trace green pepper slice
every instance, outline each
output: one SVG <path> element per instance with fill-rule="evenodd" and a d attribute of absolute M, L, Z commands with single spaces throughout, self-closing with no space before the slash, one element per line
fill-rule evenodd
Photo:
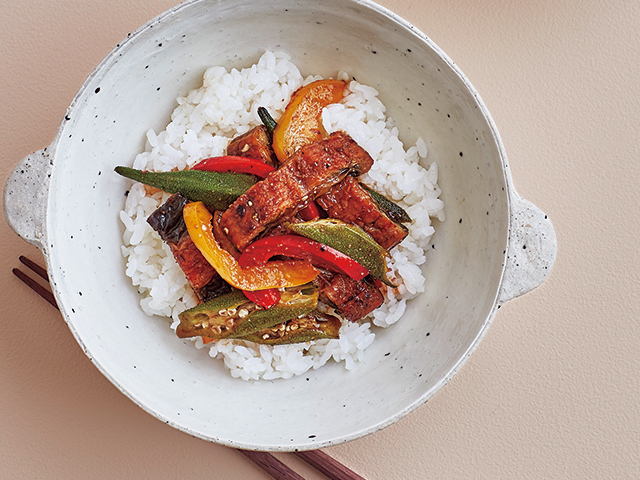
<path fill-rule="evenodd" d="M 316 308 L 318 300 L 318 288 L 308 286 L 287 289 L 281 293 L 280 301 L 274 306 L 268 309 L 264 309 L 247 299 L 243 292 L 238 289 L 187 310 L 179 314 L 180 323 L 176 330 L 177 336 L 183 338 L 199 336 L 216 339 L 231 338 L 239 338 L 307 314 Z"/>
<path fill-rule="evenodd" d="M 370 271 L 371 276 L 392 287 L 396 286 L 388 280 L 386 273 L 387 271 L 386 259 L 389 253 L 359 227 L 334 219 L 328 218 L 307 222 L 286 224 L 287 228 L 297 234 L 325 244 L 347 255 Z"/>
<path fill-rule="evenodd" d="M 169 193 L 181 193 L 190 200 L 195 202 L 201 201 L 211 210 L 224 210 L 256 183 L 256 179 L 253 175 L 223 172 L 215 172 L 199 170 L 188 170 L 164 172 L 146 172 L 123 166 L 119 166 L 114 169 L 120 175 Z"/>
<path fill-rule="evenodd" d="M 386 214 L 392 220 L 398 223 L 406 223 L 412 221 L 407 212 L 401 207 L 383 195 L 377 192 L 364 184 L 359 184 L 368 192 L 371 197 Z"/>
<path fill-rule="evenodd" d="M 269 135 L 272 138 L 275 129 L 277 125 L 277 123 L 273 118 L 265 107 L 260 106 L 257 110 L 259 117 L 266 128 Z"/>
<path fill-rule="evenodd" d="M 218 339 L 227 337 L 232 331 L 237 321 L 238 317 L 237 313 L 241 306 L 248 311 L 260 308 L 248 300 L 241 290 L 235 290 L 198 305 L 179 314 L 180 323 L 176 329 L 176 333 L 179 338 L 183 338 L 199 336 Z"/>
<path fill-rule="evenodd" d="M 317 307 L 318 297 L 318 289 L 314 287 L 307 286 L 300 288 L 288 289 L 281 293 L 281 298 L 279 303 L 269 309 L 262 310 L 258 310 L 248 313 L 244 319 L 242 319 L 228 336 L 230 338 L 239 338 L 290 320 L 303 316 L 313 311 Z"/>
<path fill-rule="evenodd" d="M 335 317 L 321 314 L 320 312 L 315 311 L 307 315 L 281 323 L 270 328 L 259 331 L 241 338 L 257 343 L 271 345 L 278 345 L 298 343 L 303 343 L 326 338 L 331 339 L 338 339 L 341 325 L 340 320 Z"/>

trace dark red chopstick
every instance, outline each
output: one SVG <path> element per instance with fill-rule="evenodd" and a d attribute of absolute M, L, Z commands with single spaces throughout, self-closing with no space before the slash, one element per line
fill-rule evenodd
<path fill-rule="evenodd" d="M 239 449 L 237 450 L 255 464 L 259 466 L 276 480 L 305 480 L 305 479 L 272 455 L 266 452 L 243 450 Z"/>
<path fill-rule="evenodd" d="M 58 307 L 55 298 L 51 291 L 48 290 L 17 268 L 13 268 L 12 273 L 17 277 L 57 309 Z M 20 257 L 20 261 L 30 268 L 39 275 L 48 280 L 45 270 L 24 257 Z M 36 267 L 41 271 L 39 271 L 31 267 Z M 23 261 L 23 258 L 27 261 Z"/>
<path fill-rule="evenodd" d="M 301 459 L 332 480 L 366 480 L 321 450 L 311 450 L 313 451 L 293 452 Z M 270 453 L 265 452 L 237 449 L 242 454 L 252 462 L 257 465 L 276 480 L 306 480 Z M 56 308 L 58 308 L 54 295 L 48 290 L 17 268 L 13 268 L 12 272 L 27 285 Z M 20 256 L 19 261 L 48 282 L 48 276 L 45 269 L 26 257 Z"/>
<path fill-rule="evenodd" d="M 320 472 L 332 480 L 366 480 L 321 450 L 312 450 L 310 451 L 293 452 L 300 458 Z"/>

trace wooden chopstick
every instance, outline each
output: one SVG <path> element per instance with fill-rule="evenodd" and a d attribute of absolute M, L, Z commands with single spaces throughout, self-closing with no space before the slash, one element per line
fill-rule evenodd
<path fill-rule="evenodd" d="M 313 450 L 307 451 L 294 452 L 294 454 L 323 474 L 332 480 L 365 480 L 364 478 L 351 470 L 321 450 Z"/>
<path fill-rule="evenodd" d="M 33 290 L 46 300 L 53 306 L 58 309 L 58 307 L 54 296 L 51 292 L 31 278 L 19 269 L 15 268 L 11 272 Z M 28 267 L 48 282 L 48 278 L 46 270 L 25 257 L 22 256 L 18 258 L 22 263 Z"/>
<path fill-rule="evenodd" d="M 275 457 L 267 452 L 254 451 L 238 449 L 237 450 L 255 464 L 262 468 L 267 473 L 277 480 L 305 480 L 305 479 Z"/>
<path fill-rule="evenodd" d="M 294 452 L 297 456 L 331 480 L 365 480 L 365 479 L 325 453 L 319 450 L 311 450 L 313 451 Z M 306 480 L 271 454 L 266 452 L 236 449 L 251 461 L 277 480 Z M 11 271 L 29 287 L 55 307 L 59 309 L 52 293 L 19 269 L 15 268 Z M 24 256 L 20 256 L 19 261 L 48 282 L 48 274 L 44 268 Z"/>

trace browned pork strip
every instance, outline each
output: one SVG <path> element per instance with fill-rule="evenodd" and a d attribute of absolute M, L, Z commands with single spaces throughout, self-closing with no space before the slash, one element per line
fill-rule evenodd
<path fill-rule="evenodd" d="M 170 247 L 176 261 L 183 271 L 188 281 L 194 290 L 200 289 L 208 284 L 213 278 L 217 276 L 217 273 L 201 253 L 192 241 L 191 237 L 187 234 L 178 244 L 169 244 Z"/>
<path fill-rule="evenodd" d="M 357 225 L 369 234 L 379 244 L 386 249 L 390 249 L 402 241 L 408 234 L 406 227 L 391 220 L 372 198 L 370 194 L 352 177 L 347 177 L 342 181 L 335 185 L 325 194 L 315 200 L 327 213 L 329 217 L 338 219 L 348 223 Z"/>
<path fill-rule="evenodd" d="M 271 144 L 270 138 L 265 126 L 259 126 L 252 129 L 248 132 L 233 139 L 229 144 L 227 148 L 227 155 L 234 156 L 238 156 L 260 160 L 272 166 L 277 166 L 277 158 L 274 153 Z"/>
<path fill-rule="evenodd" d="M 178 192 L 172 196 L 162 205 L 150 215 L 147 221 L 151 226 L 169 246 L 177 263 L 183 271 L 189 283 L 202 301 L 214 290 L 218 291 L 225 283 L 197 248 L 188 234 L 182 213 L 183 208 L 188 200 Z"/>
<path fill-rule="evenodd" d="M 291 224 L 305 222 L 298 214 L 288 219 L 285 223 L 281 223 L 274 226 L 267 231 L 265 233 L 263 236 L 269 236 L 290 235 L 293 233 L 287 226 Z"/>
<path fill-rule="evenodd" d="M 359 175 L 369 170 L 373 162 L 368 153 L 344 132 L 336 132 L 324 139 L 304 146 L 288 159 L 284 165 L 253 186 L 236 200 L 222 215 L 221 224 L 231 241 L 241 251 L 254 239 L 268 228 L 290 218 L 317 196 L 323 194 L 332 186 L 339 182 L 348 174 Z"/>
<path fill-rule="evenodd" d="M 384 299 L 383 295 L 378 288 L 364 280 L 355 280 L 348 276 L 343 274 L 323 272 L 313 281 L 319 286 L 321 300 L 332 306 L 345 318 L 351 321 L 357 321 L 364 317 L 382 305 Z"/>

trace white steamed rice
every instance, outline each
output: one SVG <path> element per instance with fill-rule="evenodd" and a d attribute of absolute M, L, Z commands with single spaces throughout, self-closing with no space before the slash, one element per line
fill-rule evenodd
<path fill-rule="evenodd" d="M 363 359 L 364 351 L 374 340 L 376 327 L 387 327 L 400 320 L 408 301 L 423 292 L 425 280 L 420 267 L 425 261 L 425 251 L 434 232 L 431 216 L 444 221 L 444 211 L 437 182 L 437 166 L 433 162 L 427 170 L 417 163 L 428 155 L 426 144 L 421 138 L 409 149 L 404 148 L 392 119 L 385 117 L 385 106 L 377 99 L 378 91 L 351 80 L 344 101 L 325 108 L 322 118 L 324 128 L 329 132 L 344 130 L 375 159 L 372 169 L 360 179 L 403 207 L 412 219 L 408 235 L 401 244 L 391 250 L 390 275 L 399 288 L 387 288 L 385 303 L 370 316 L 371 322 L 343 322 L 339 339 L 292 345 L 268 346 L 234 340 L 221 340 L 205 345 L 199 336 L 194 343 L 197 348 L 208 348 L 211 357 L 222 359 L 232 376 L 246 380 L 288 378 L 322 366 L 331 359 L 350 369 L 354 363 Z M 264 105 L 276 120 L 283 112 L 292 93 L 301 86 L 319 78 L 310 76 L 304 79 L 287 54 L 280 52 L 265 52 L 256 65 L 241 70 L 213 67 L 206 70 L 202 86 L 177 99 L 177 105 L 165 130 L 159 133 L 148 130 L 145 151 L 135 158 L 133 167 L 142 170 L 165 171 L 190 167 L 207 157 L 224 155 L 228 144 L 232 138 L 249 130 L 260 123 L 256 108 Z M 126 272 L 141 294 L 141 306 L 146 314 L 173 318 L 171 328 L 176 329 L 179 313 L 196 305 L 197 300 L 169 249 L 146 222 L 147 217 L 168 198 L 169 194 L 161 192 L 148 196 L 143 185 L 135 183 L 131 188 L 120 218 L 125 227 L 122 252 L 126 259 Z M 341 71 L 336 78 L 348 80 L 348 75 Z"/>

